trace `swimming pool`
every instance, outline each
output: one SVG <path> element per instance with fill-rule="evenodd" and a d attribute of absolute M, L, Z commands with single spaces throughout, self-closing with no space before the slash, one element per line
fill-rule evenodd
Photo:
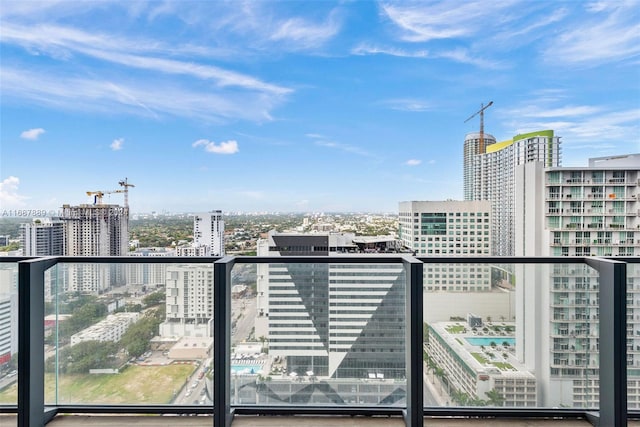
<path fill-rule="evenodd" d="M 246 375 L 257 374 L 262 371 L 262 366 L 260 365 L 231 365 L 231 373 L 240 374 L 240 375 L 244 374 Z"/>
<path fill-rule="evenodd" d="M 468 337 L 464 339 L 470 344 L 476 346 L 490 346 L 492 341 L 498 345 L 502 345 L 505 341 L 511 346 L 515 346 L 516 339 L 507 337 Z"/>

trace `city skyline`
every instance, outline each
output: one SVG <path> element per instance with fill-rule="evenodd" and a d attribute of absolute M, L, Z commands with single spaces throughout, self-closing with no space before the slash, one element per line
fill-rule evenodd
<path fill-rule="evenodd" d="M 0 17 L 3 67 L 0 71 L 1 117 L 0 206 L 4 209 L 54 210 L 65 204 L 91 203 L 85 192 L 118 190 L 118 181 L 126 177 L 137 186 L 130 191 L 131 212 L 274 211 L 395 212 L 399 200 L 463 200 L 462 169 L 464 136 L 479 129 L 478 117 L 463 123 L 484 104 L 495 102 L 485 113 L 485 131 L 502 141 L 524 132 L 551 129 L 562 138 L 562 166 L 587 166 L 587 158 L 640 152 L 639 2 L 542 2 L 466 3 L 320 2 L 310 8 L 303 2 L 186 3 L 172 2 L 2 2 Z M 123 205 L 122 194 L 106 195 L 104 202 Z"/>

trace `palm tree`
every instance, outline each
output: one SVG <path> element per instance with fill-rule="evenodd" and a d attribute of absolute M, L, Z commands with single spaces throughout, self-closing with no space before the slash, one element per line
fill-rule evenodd
<path fill-rule="evenodd" d="M 436 378 L 437 376 L 440 380 L 440 391 L 442 391 L 442 384 L 444 377 L 446 374 L 444 370 L 444 369 L 441 368 L 436 366 L 434 371 Z"/>
<path fill-rule="evenodd" d="M 487 403 L 491 406 L 503 406 L 504 400 L 505 400 L 503 396 L 496 390 L 492 389 L 484 394 L 489 398 Z"/>
<path fill-rule="evenodd" d="M 432 374 L 432 383 L 434 383 L 434 375 L 438 367 L 434 360 L 430 357 L 427 361 L 428 367 Z"/>

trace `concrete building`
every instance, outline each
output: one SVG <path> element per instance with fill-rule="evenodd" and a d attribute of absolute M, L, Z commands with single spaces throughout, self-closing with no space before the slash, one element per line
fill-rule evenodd
<path fill-rule="evenodd" d="M 481 152 L 480 132 L 474 132 L 466 134 L 463 149 L 463 174 L 464 200 L 476 200 L 473 196 L 474 181 L 478 175 L 475 172 L 476 165 L 478 160 L 476 156 L 486 152 L 486 148 L 496 143 L 495 137 L 489 134 L 483 133 L 484 145 L 484 150 Z"/>
<path fill-rule="evenodd" d="M 11 265 L 7 264 L 0 264 L 0 366 L 9 362 L 13 354 L 17 353 L 18 347 L 18 339 L 17 335 L 18 331 L 18 269 L 16 264 Z"/>
<path fill-rule="evenodd" d="M 176 248 L 176 256 L 193 257 L 210 256 L 210 247 L 207 245 L 189 245 L 187 246 L 181 246 Z"/>
<path fill-rule="evenodd" d="M 65 245 L 64 222 L 58 219 L 52 218 L 36 218 L 30 223 L 24 223 L 20 225 L 22 249 L 24 256 L 61 256 L 65 254 Z"/>
<path fill-rule="evenodd" d="M 160 326 L 160 336 L 165 337 L 181 337 L 185 336 L 200 337 L 213 337 L 213 269 L 211 265 L 183 264 L 172 264 L 167 266 L 165 290 L 166 294 L 166 320 Z"/>
<path fill-rule="evenodd" d="M 493 240 L 491 255 L 498 256 L 513 256 L 515 252 L 515 223 L 516 219 L 515 206 L 515 170 L 518 165 L 533 162 L 541 162 L 546 167 L 557 167 L 561 165 L 560 138 L 554 135 L 553 130 L 543 130 L 515 136 L 509 140 L 486 145 L 486 152 L 473 155 L 473 150 L 465 151 L 464 164 L 464 195 L 466 200 L 487 200 L 491 202 L 492 216 L 491 231 Z"/>
<path fill-rule="evenodd" d="M 553 168 L 545 169 L 541 163 L 532 163 L 520 166 L 516 174 L 516 256 L 639 256 L 640 249 L 640 154 L 589 159 L 589 167 Z M 522 344 L 518 349 L 518 357 L 538 374 L 539 405 L 546 406 L 594 407 L 598 405 L 598 273 L 582 264 L 568 263 L 554 266 L 519 266 L 516 270 L 516 302 L 518 338 Z M 628 407 L 640 408 L 640 270 L 630 264 L 628 268 L 628 349 L 627 358 L 629 378 Z"/>
<path fill-rule="evenodd" d="M 399 203 L 399 238 L 403 245 L 417 256 L 490 256 L 492 238 L 491 227 L 491 203 L 487 201 L 408 201 Z M 427 264 L 424 269 L 424 291 L 459 291 L 463 292 L 486 291 L 491 289 L 491 267 L 486 265 L 450 265 Z"/>
<path fill-rule="evenodd" d="M 402 378 L 405 372 L 404 325 L 402 318 L 393 314 L 404 309 L 405 287 L 405 270 L 399 264 L 357 264 L 353 263 L 297 264 L 258 264 L 256 336 L 265 335 L 268 339 L 270 356 L 285 359 L 288 372 L 299 376 L 310 375 L 322 378 Z M 303 234 L 278 233 L 271 231 L 268 238 L 258 241 L 258 256 L 310 255 L 321 256 L 331 255 L 349 257 L 349 253 L 358 252 L 358 247 L 353 241 L 353 235 L 348 233 L 325 233 Z M 396 239 L 387 238 L 390 244 Z"/>
<path fill-rule="evenodd" d="M 166 264 L 139 264 L 127 264 L 127 285 L 140 285 L 149 286 L 153 288 L 161 286 L 164 287 L 166 283 Z M 129 251 L 129 256 L 142 257 L 162 257 L 175 256 L 177 251 L 164 248 L 139 248 L 134 251 Z"/>
<path fill-rule="evenodd" d="M 128 328 L 137 321 L 139 317 L 139 313 L 132 313 L 122 312 L 107 316 L 107 318 L 71 336 L 70 344 L 75 345 L 81 342 L 90 341 L 108 341 L 115 342 L 119 341 Z"/>
<path fill-rule="evenodd" d="M 65 256 L 123 256 L 128 254 L 129 231 L 129 208 L 110 204 L 84 204 L 77 206 L 63 205 L 61 219 L 64 223 L 65 237 Z M 92 264 L 71 264 L 60 268 L 66 268 L 65 290 L 96 293 L 101 293 L 111 286 L 124 284 L 126 277 L 124 265 Z"/>
<path fill-rule="evenodd" d="M 437 367 L 441 367 L 447 376 L 448 394 L 454 398 L 462 400 L 463 395 L 471 401 L 477 399 L 488 401 L 493 389 L 501 398 L 501 402 L 491 402 L 491 406 L 524 407 L 537 407 L 536 376 L 517 360 L 514 354 L 515 338 L 511 335 L 505 335 L 505 330 L 513 332 L 514 328 L 511 323 L 502 322 L 492 328 L 499 328 L 499 333 L 494 330 L 482 336 L 475 336 L 476 332 L 471 331 L 479 328 L 463 322 L 438 322 L 429 324 L 429 338 L 426 345 L 428 353 Z M 465 405 L 465 401 L 458 401 L 457 404 Z"/>
<path fill-rule="evenodd" d="M 193 243 L 193 247 L 208 247 L 208 251 L 205 256 L 224 256 L 225 252 L 224 243 L 224 222 L 221 209 L 194 215 L 194 223 L 193 234 L 194 238 Z"/>

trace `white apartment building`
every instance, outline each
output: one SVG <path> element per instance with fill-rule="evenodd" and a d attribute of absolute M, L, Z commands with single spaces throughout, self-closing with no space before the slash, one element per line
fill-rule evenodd
<path fill-rule="evenodd" d="M 165 337 L 180 337 L 184 336 L 203 337 L 213 337 L 213 266 L 206 264 L 171 264 L 166 267 L 166 282 L 165 286 L 166 298 L 166 320 L 160 326 L 160 336 Z"/>
<path fill-rule="evenodd" d="M 17 335 L 18 327 L 18 271 L 17 264 L 5 265 L 0 264 L 0 366 L 10 361 L 12 355 L 16 353 L 18 349 L 18 339 Z"/>
<path fill-rule="evenodd" d="M 496 143 L 496 140 L 494 136 L 486 133 L 483 134 L 484 144 L 484 150 L 481 150 L 480 132 L 473 132 L 466 134 L 463 149 L 463 158 L 464 200 L 476 200 L 473 196 L 473 185 L 475 177 L 474 166 L 474 159 L 479 154 L 485 153 L 487 148 L 491 145 Z"/>
<path fill-rule="evenodd" d="M 64 255 L 64 246 L 65 242 L 64 235 L 64 222 L 58 219 L 46 218 L 34 218 L 31 223 L 24 223 L 20 225 L 21 234 L 22 250 L 24 256 L 60 256 Z"/>
<path fill-rule="evenodd" d="M 517 169 L 516 232 L 516 256 L 640 256 L 640 154 L 589 159 L 589 167 L 551 168 L 545 169 L 540 162 L 521 166 Z M 520 359 L 538 373 L 539 405 L 548 406 L 594 407 L 598 405 L 598 377 L 599 367 L 598 344 L 598 273 L 582 264 L 568 263 L 554 266 L 519 266 L 516 271 L 517 332 L 522 344 L 518 350 Z M 629 263 L 627 270 L 628 278 L 628 351 L 627 356 L 629 380 L 628 408 L 640 408 L 640 269 Z"/>
<path fill-rule="evenodd" d="M 127 284 L 132 285 L 144 285 L 154 287 L 165 286 L 166 280 L 166 271 L 167 265 L 163 263 L 142 263 L 140 264 L 127 264 Z M 129 252 L 129 256 L 142 257 L 162 257 L 175 256 L 177 251 L 164 248 L 139 248 L 134 251 Z"/>
<path fill-rule="evenodd" d="M 208 248 L 208 252 L 204 256 L 224 256 L 225 252 L 224 243 L 224 222 L 221 209 L 194 215 L 193 242 L 193 247 L 200 247 L 204 246 Z"/>
<path fill-rule="evenodd" d="M 554 135 L 553 130 L 543 130 L 515 136 L 509 140 L 491 144 L 486 147 L 486 152 L 475 155 L 465 155 L 464 160 L 465 182 L 464 194 L 466 200 L 487 200 L 491 202 L 492 216 L 491 230 L 493 241 L 491 255 L 498 256 L 513 256 L 515 252 L 514 244 L 515 240 L 515 199 L 516 195 L 515 186 L 515 170 L 516 166 L 531 162 L 542 162 L 545 167 L 556 167 L 561 165 L 560 138 Z"/>
<path fill-rule="evenodd" d="M 90 341 L 108 341 L 115 342 L 119 341 L 128 328 L 137 321 L 139 317 L 139 313 L 134 313 L 122 312 L 107 316 L 107 318 L 71 336 L 70 344 L 73 346 L 81 342 Z"/>
<path fill-rule="evenodd" d="M 505 336 L 503 332 L 497 333 L 478 336 L 472 335 L 470 326 L 465 327 L 464 332 L 460 330 L 462 325 L 451 322 L 437 322 L 429 324 L 429 337 L 427 351 L 437 366 L 445 371 L 450 389 L 448 394 L 455 396 L 454 392 L 463 393 L 472 398 L 488 400 L 488 392 L 495 390 L 503 399 L 499 406 L 516 407 L 537 407 L 536 376 L 516 359 L 513 350 L 515 342 L 512 336 Z M 511 323 L 500 322 L 500 328 L 513 327 Z"/>
<path fill-rule="evenodd" d="M 417 256 L 445 256 L 449 257 L 472 256 L 490 256 L 492 240 L 491 223 L 491 203 L 487 201 L 407 201 L 399 203 L 399 238 L 404 246 L 410 250 Z M 424 268 L 424 279 L 423 283 L 425 291 L 458 291 L 462 292 L 477 291 L 486 291 L 491 289 L 491 267 L 487 265 L 454 264 L 427 264 Z"/>
<path fill-rule="evenodd" d="M 176 248 L 176 256 L 191 257 L 210 256 L 210 247 L 207 245 L 191 245 L 189 246 L 181 246 Z"/>

